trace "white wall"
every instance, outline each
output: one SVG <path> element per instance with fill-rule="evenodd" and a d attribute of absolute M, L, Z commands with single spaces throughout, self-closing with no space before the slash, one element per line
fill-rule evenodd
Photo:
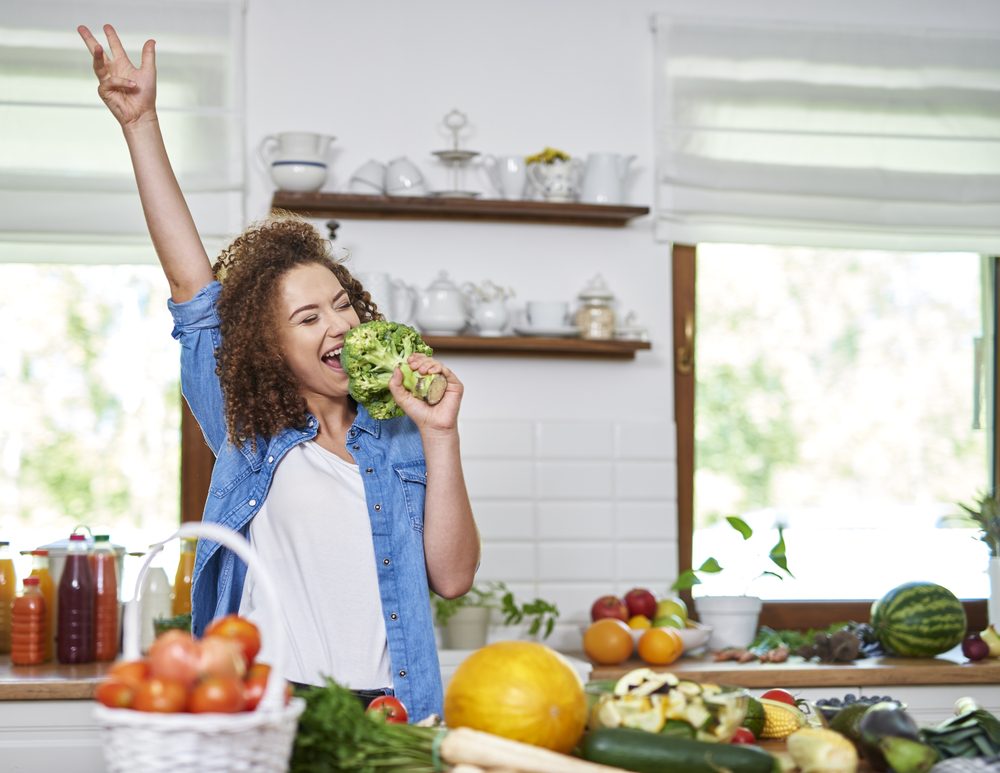
<path fill-rule="evenodd" d="M 247 145 L 252 150 L 266 133 L 301 129 L 337 135 L 329 190 L 340 190 L 353 170 L 370 157 L 385 161 L 404 154 L 420 165 L 434 189 L 448 187 L 448 176 L 430 152 L 449 146 L 440 120 L 453 107 L 467 113 L 475 129 L 462 146 L 486 153 L 532 153 L 549 144 L 580 156 L 603 150 L 637 154 L 627 202 L 653 205 L 652 13 L 675 11 L 690 15 L 825 20 L 839 23 L 1000 29 L 1000 5 L 992 0 L 855 0 L 833 3 L 810 0 L 676 0 L 380 0 L 376 2 L 313 0 L 248 0 Z M 384 270 L 424 287 L 443 269 L 457 282 L 490 279 L 517 289 L 516 304 L 532 298 L 572 298 L 592 275 L 601 271 L 619 298 L 621 311 L 635 310 L 650 331 L 653 348 L 628 362 L 447 356 L 466 386 L 462 429 L 469 482 L 486 544 L 481 577 L 511 580 L 520 589 L 558 601 L 566 618 L 583 618 L 593 596 L 641 581 L 663 591 L 676 573 L 676 481 L 674 461 L 669 244 L 654 243 L 648 216 L 622 230 L 558 226 L 343 220 L 337 243 L 352 250 L 354 271 Z M 268 181 L 251 167 L 248 213 L 257 218 L 267 213 L 272 189 Z M 465 181 L 483 190 L 483 181 L 470 174 Z"/>

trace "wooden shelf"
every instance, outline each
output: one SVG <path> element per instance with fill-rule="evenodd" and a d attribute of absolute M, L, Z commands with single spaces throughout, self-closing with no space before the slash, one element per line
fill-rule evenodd
<path fill-rule="evenodd" d="M 648 341 L 630 340 L 591 340 L 575 338 L 535 337 L 520 336 L 502 337 L 460 336 L 425 336 L 424 340 L 438 353 L 443 352 L 491 355 L 505 354 L 514 355 L 534 355 L 552 357 L 588 357 L 630 359 L 634 358 L 636 351 L 650 349 L 652 345 Z"/>
<path fill-rule="evenodd" d="M 305 193 L 276 191 L 272 200 L 272 209 L 284 209 L 309 217 L 337 217 L 363 219 L 456 220 L 573 225 L 607 227 L 624 227 L 630 220 L 649 214 L 649 207 L 617 205 L 605 205 L 477 198 L 415 197 L 401 197 L 330 193 Z"/>

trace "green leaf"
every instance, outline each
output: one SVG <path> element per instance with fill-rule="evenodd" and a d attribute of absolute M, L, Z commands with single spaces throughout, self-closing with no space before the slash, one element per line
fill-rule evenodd
<path fill-rule="evenodd" d="M 736 516 L 727 516 L 726 519 L 729 524 L 742 535 L 744 540 L 749 540 L 753 533 L 752 528 L 742 519 Z"/>
<path fill-rule="evenodd" d="M 794 578 L 794 576 L 787 566 L 786 549 L 783 533 L 783 528 L 779 526 L 778 529 L 779 536 L 778 541 L 769 553 L 769 558 L 789 576 Z"/>
<path fill-rule="evenodd" d="M 714 557 L 710 557 L 701 565 L 697 571 L 708 573 L 716 573 L 721 572 L 723 568 Z"/>
<path fill-rule="evenodd" d="M 671 590 L 685 590 L 690 588 L 697 584 L 701 584 L 701 580 L 696 575 L 693 570 L 688 569 L 681 573 L 672 585 Z"/>

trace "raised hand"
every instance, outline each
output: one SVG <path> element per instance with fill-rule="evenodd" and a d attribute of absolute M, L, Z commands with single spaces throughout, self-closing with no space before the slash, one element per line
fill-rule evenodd
<path fill-rule="evenodd" d="M 402 386 L 402 375 L 398 368 L 389 381 L 389 389 L 397 403 L 414 422 L 422 433 L 428 431 L 432 433 L 454 433 L 457 428 L 457 416 L 464 388 L 452 371 L 433 358 L 420 354 L 412 354 L 407 362 L 414 371 L 422 375 L 437 374 L 444 376 L 447 382 L 446 390 L 440 402 L 433 406 L 413 395 Z"/>
<path fill-rule="evenodd" d="M 110 24 L 103 27 L 112 58 L 108 58 L 104 49 L 87 27 L 81 26 L 77 29 L 93 58 L 93 68 L 99 82 L 98 94 L 123 127 L 145 120 L 155 119 L 156 72 L 155 67 L 155 41 L 147 40 L 143 47 L 139 69 L 132 64 L 114 28 Z"/>

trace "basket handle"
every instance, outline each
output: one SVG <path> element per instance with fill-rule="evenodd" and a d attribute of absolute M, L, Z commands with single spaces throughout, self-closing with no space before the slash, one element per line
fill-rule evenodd
<path fill-rule="evenodd" d="M 169 541 L 186 537 L 206 538 L 230 549 L 246 563 L 249 570 L 255 571 L 255 583 L 263 590 L 268 610 L 279 609 L 277 594 L 270 578 L 260 564 L 260 560 L 246 539 L 237 532 L 215 524 L 203 522 L 186 522 L 175 532 L 163 541 L 152 544 L 137 577 L 133 599 L 126 607 L 123 628 L 123 657 L 127 660 L 140 659 L 140 626 L 139 612 L 143 581 L 152 561 Z M 285 685 L 283 676 L 286 654 L 285 638 L 277 630 L 266 632 L 274 636 L 268 640 L 272 646 L 273 660 L 266 687 L 258 709 L 280 709 L 284 704 Z"/>

